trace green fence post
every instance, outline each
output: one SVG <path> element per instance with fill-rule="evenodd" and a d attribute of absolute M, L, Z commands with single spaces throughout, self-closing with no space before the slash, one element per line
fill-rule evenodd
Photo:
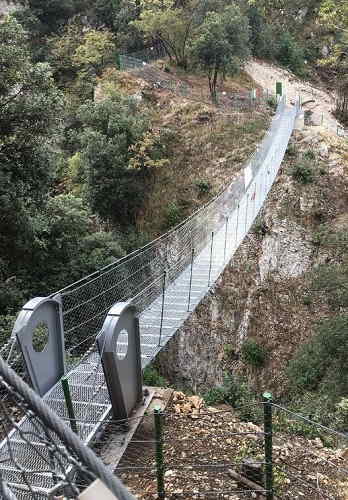
<path fill-rule="evenodd" d="M 158 499 L 165 499 L 164 475 L 165 471 L 164 459 L 163 442 L 163 423 L 164 417 L 163 413 L 161 409 L 155 409 L 154 412 L 155 436 L 156 442 L 156 463 L 157 481 L 157 485 Z"/>
<path fill-rule="evenodd" d="M 70 392 L 69 383 L 67 377 L 63 377 L 61 380 L 63 390 L 67 409 L 70 422 L 71 430 L 77 434 L 78 432 L 75 415 L 73 406 Z"/>
<path fill-rule="evenodd" d="M 283 94 L 283 86 L 282 82 L 276 82 L 276 93 L 278 97 L 278 94 L 281 98 Z"/>
<path fill-rule="evenodd" d="M 273 435 L 272 426 L 272 394 L 267 392 L 263 393 L 264 411 L 264 442 L 265 464 L 265 480 L 266 500 L 273 500 L 274 496 L 273 487 L 273 471 L 272 448 L 272 439 Z"/>

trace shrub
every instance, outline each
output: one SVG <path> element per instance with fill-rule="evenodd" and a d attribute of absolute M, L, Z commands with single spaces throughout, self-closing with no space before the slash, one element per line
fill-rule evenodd
<path fill-rule="evenodd" d="M 313 182 L 314 180 L 314 172 L 312 168 L 307 162 L 302 162 L 304 163 L 299 163 L 294 166 L 291 172 L 292 177 L 299 182 L 303 184 L 308 184 Z"/>
<path fill-rule="evenodd" d="M 308 306 L 312 304 L 312 297 L 309 295 L 305 295 L 302 300 L 303 304 Z"/>
<path fill-rule="evenodd" d="M 313 277 L 313 288 L 317 290 L 325 291 L 328 303 L 334 311 L 338 311 L 340 308 L 344 308 L 348 306 L 348 289 L 347 285 L 348 281 L 348 266 L 344 263 L 339 264 L 334 264 L 328 266 L 324 264 L 317 267 L 314 272 Z"/>
<path fill-rule="evenodd" d="M 8 315 L 4 316 L 0 315 L 0 348 L 4 345 L 9 341 L 12 331 L 16 318 L 16 316 Z"/>
<path fill-rule="evenodd" d="M 286 153 L 289 157 L 296 157 L 298 153 L 297 145 L 290 143 L 287 148 Z"/>
<path fill-rule="evenodd" d="M 335 317 L 323 321 L 318 325 L 317 332 L 309 342 L 300 347 L 295 357 L 289 364 L 288 371 L 288 375 L 291 381 L 297 389 L 304 391 L 322 390 L 326 394 L 334 401 L 341 397 L 346 395 L 346 390 L 348 379 L 348 366 L 346 362 L 346 355 L 348 347 L 348 314 L 342 314 Z"/>
<path fill-rule="evenodd" d="M 271 109 L 276 110 L 277 106 L 277 98 L 274 96 L 269 96 L 267 100 L 267 104 Z"/>
<path fill-rule="evenodd" d="M 265 364 L 267 357 L 267 352 L 264 347 L 254 340 L 251 339 L 244 342 L 241 349 L 242 353 L 242 357 L 245 363 L 255 367 L 261 367 Z"/>
<path fill-rule="evenodd" d="M 316 158 L 315 152 L 312 150 L 306 150 L 308 151 L 304 152 L 303 157 L 305 159 L 311 161 L 315 160 Z"/>
<path fill-rule="evenodd" d="M 233 344 L 224 344 L 223 348 L 225 357 L 228 358 L 234 358 L 235 356 L 235 350 Z"/>
<path fill-rule="evenodd" d="M 292 35 L 288 32 L 284 32 L 281 36 L 279 42 L 279 46 L 278 51 L 276 56 L 279 62 L 288 68 L 295 73 L 300 76 L 305 76 L 305 65 L 304 54 L 303 50 Z"/>
<path fill-rule="evenodd" d="M 205 402 L 208 406 L 216 404 L 220 404 L 224 403 L 228 401 L 228 392 L 224 386 L 220 386 L 209 389 L 204 395 L 203 393 L 203 398 Z"/>
<path fill-rule="evenodd" d="M 181 208 L 174 202 L 171 202 L 168 206 L 166 212 L 166 228 L 170 228 L 179 224 L 182 219 L 183 216 Z"/>
<path fill-rule="evenodd" d="M 212 187 L 210 181 L 198 180 L 195 184 L 199 192 L 199 195 L 203 195 L 208 194 L 211 190 Z"/>
<path fill-rule="evenodd" d="M 165 387 L 169 386 L 167 381 L 164 377 L 159 374 L 155 367 L 149 365 L 144 369 L 143 374 L 143 381 L 144 385 L 156 387 Z"/>
<path fill-rule="evenodd" d="M 254 392 L 250 389 L 248 385 L 242 378 L 228 374 L 226 374 L 224 380 L 223 384 L 224 385 L 212 388 L 203 395 L 203 398 L 208 405 L 221 404 L 223 403 L 228 404 L 235 408 L 238 413 L 238 415 L 242 420 L 249 421 L 259 422 L 262 417 L 262 413 L 263 411 L 261 405 L 258 405 L 259 399 Z"/>

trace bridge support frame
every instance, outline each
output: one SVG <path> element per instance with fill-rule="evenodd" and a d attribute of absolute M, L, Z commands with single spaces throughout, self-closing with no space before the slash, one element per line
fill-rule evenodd
<path fill-rule="evenodd" d="M 142 400 L 143 396 L 142 383 L 141 357 L 140 344 L 139 321 L 136 315 L 136 308 L 128 303 L 121 302 L 114 305 L 110 310 L 105 320 L 101 331 L 97 337 L 97 343 L 102 363 L 104 374 L 108 389 L 112 406 L 114 418 L 117 420 L 127 420 L 134 409 Z M 125 428 L 128 423 L 125 421 Z"/>

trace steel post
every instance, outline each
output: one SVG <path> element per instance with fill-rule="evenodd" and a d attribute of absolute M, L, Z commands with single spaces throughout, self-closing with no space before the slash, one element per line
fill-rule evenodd
<path fill-rule="evenodd" d="M 236 233 L 235 237 L 236 235 L 235 242 L 235 249 L 237 248 L 238 242 L 238 234 L 239 218 L 240 205 L 238 202 L 237 209 L 237 214 L 236 229 Z"/>
<path fill-rule="evenodd" d="M 265 464 L 265 480 L 266 500 L 274 500 L 273 481 L 273 470 L 272 447 L 272 440 L 273 436 L 272 425 L 272 395 L 267 392 L 263 394 L 264 410 L 264 442 Z"/>
<path fill-rule="evenodd" d="M 73 432 L 78 433 L 78 432 L 75 415 L 70 391 L 69 382 L 67 377 L 63 377 L 61 380 L 64 395 L 68 414 L 71 428 Z"/>
<path fill-rule="evenodd" d="M 225 234 L 224 251 L 224 263 L 226 262 L 226 258 L 227 242 L 227 238 L 228 226 L 229 218 L 227 215 L 226 219 L 225 230 Z"/>
<path fill-rule="evenodd" d="M 212 232 L 211 236 L 211 240 L 210 257 L 209 271 L 208 280 L 208 288 L 210 285 L 211 276 L 212 264 L 213 246 L 214 240 L 214 232 Z"/>
<path fill-rule="evenodd" d="M 159 409 L 155 409 L 154 412 L 155 436 L 156 444 L 156 463 L 157 485 L 158 499 L 164 499 L 165 497 L 164 472 L 165 473 L 164 457 L 163 444 L 163 421 L 164 417 L 163 412 Z"/>
<path fill-rule="evenodd" d="M 162 291 L 162 302 L 161 311 L 160 330 L 158 346 L 160 347 L 161 345 L 161 341 L 163 325 L 164 310 L 165 300 L 165 294 L 166 280 L 166 276 L 167 274 L 165 270 L 163 274 Z"/>
<path fill-rule="evenodd" d="M 249 199 L 249 195 L 250 194 L 246 193 L 246 205 L 245 222 L 245 229 L 244 233 L 246 234 L 247 230 L 247 223 L 248 211 Z"/>
<path fill-rule="evenodd" d="M 190 276 L 189 288 L 188 305 L 187 311 L 189 312 L 190 311 L 191 293 L 192 284 L 193 272 L 194 253 L 195 252 L 194 247 L 192 250 L 191 259 Z"/>

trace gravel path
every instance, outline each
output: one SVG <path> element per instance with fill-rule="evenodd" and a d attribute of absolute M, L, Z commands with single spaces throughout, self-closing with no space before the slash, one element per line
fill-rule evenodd
<path fill-rule="evenodd" d="M 279 81 L 283 82 L 285 92 L 291 101 L 294 101 L 300 94 L 303 102 L 315 100 L 304 106 L 304 110 L 310 110 L 313 112 L 312 119 L 315 125 L 322 125 L 329 130 L 337 134 L 337 130 L 340 135 L 348 134 L 347 129 L 346 132 L 331 113 L 335 105 L 333 96 L 323 90 L 317 88 L 308 82 L 302 81 L 290 72 L 275 65 L 254 59 L 251 59 L 246 67 L 246 70 L 256 83 L 265 88 L 271 89 L 275 90 L 276 82 Z"/>

